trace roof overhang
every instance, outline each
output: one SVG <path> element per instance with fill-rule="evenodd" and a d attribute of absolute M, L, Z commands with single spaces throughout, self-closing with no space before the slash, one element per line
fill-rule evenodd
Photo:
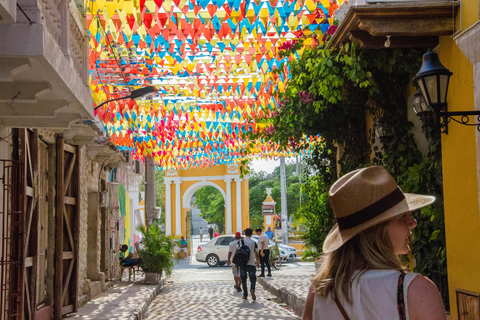
<path fill-rule="evenodd" d="M 384 48 L 386 39 L 390 36 L 390 48 L 425 48 L 438 46 L 438 36 L 454 34 L 455 28 L 455 17 L 458 11 L 459 6 L 458 2 L 447 2 L 443 1 L 433 2 L 416 2 L 411 1 L 385 4 L 368 4 L 349 7 L 338 28 L 326 47 L 333 48 L 339 48 L 349 41 L 358 42 L 364 49 L 377 49 Z"/>

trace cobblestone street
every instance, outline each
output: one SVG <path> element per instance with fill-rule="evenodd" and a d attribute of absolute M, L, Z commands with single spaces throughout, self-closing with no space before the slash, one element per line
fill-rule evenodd
<path fill-rule="evenodd" d="M 242 300 L 242 293 L 237 292 L 233 287 L 233 280 L 229 281 L 202 281 L 187 283 L 176 283 L 166 287 L 152 303 L 148 319 L 154 320 L 157 319 L 222 319 L 256 319 L 260 320 L 265 319 L 299 319 L 295 315 L 285 309 L 273 301 L 270 300 L 273 296 L 267 292 L 259 285 L 256 288 L 257 300 L 252 302 L 251 297 L 246 301 Z"/>
<path fill-rule="evenodd" d="M 242 293 L 235 290 L 231 268 L 225 267 L 218 267 L 214 268 L 208 267 L 206 263 L 197 262 L 192 255 L 188 261 L 182 260 L 176 264 L 174 272 L 169 279 L 170 284 L 165 287 L 151 303 L 148 313 L 148 320 L 181 320 L 186 319 L 190 320 L 201 319 L 255 319 L 259 320 L 274 319 L 300 319 L 296 315 L 281 305 L 275 302 L 276 297 L 264 290 L 257 280 L 256 289 L 257 300 L 253 302 L 249 293 L 247 302 L 242 299 Z M 197 247 L 199 240 L 194 237 L 193 249 Z M 275 270 L 273 276 L 279 275 Z"/>

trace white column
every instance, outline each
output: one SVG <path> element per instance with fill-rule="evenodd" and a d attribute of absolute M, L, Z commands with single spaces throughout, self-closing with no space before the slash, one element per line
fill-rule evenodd
<path fill-rule="evenodd" d="M 242 232 L 243 228 L 242 227 L 242 215 L 241 196 L 241 183 L 242 179 L 240 178 L 235 178 L 236 186 L 236 222 L 237 227 L 236 231 Z"/>
<path fill-rule="evenodd" d="M 172 235 L 172 228 L 171 213 L 172 215 L 171 206 L 171 180 L 165 180 L 165 234 L 168 236 Z"/>
<path fill-rule="evenodd" d="M 176 202 L 176 228 L 175 235 L 181 236 L 180 235 L 182 234 L 181 229 L 181 203 L 180 186 L 182 182 L 179 180 L 177 180 L 173 182 L 175 182 L 176 192 L 175 198 Z"/>
<path fill-rule="evenodd" d="M 225 233 L 228 234 L 232 234 L 232 208 L 231 197 L 232 199 L 231 190 L 231 184 L 232 178 L 227 178 L 225 179 L 226 185 L 226 199 L 225 203 L 226 207 L 226 222 L 225 220 L 226 226 Z"/>

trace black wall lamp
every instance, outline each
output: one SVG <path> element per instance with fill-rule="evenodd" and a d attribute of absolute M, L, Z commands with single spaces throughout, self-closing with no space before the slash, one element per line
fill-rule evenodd
<path fill-rule="evenodd" d="M 158 90 L 153 86 L 148 86 L 137 89 L 131 91 L 130 95 L 117 98 L 108 100 L 100 104 L 93 109 L 96 110 L 101 107 L 105 104 L 110 102 L 115 101 L 126 99 L 136 99 L 156 92 Z"/>
<path fill-rule="evenodd" d="M 448 134 L 448 123 L 452 120 L 461 124 L 472 126 L 476 126 L 480 132 L 480 111 L 467 111 L 449 112 L 447 106 L 446 102 L 449 80 L 453 73 L 443 66 L 440 61 L 437 53 L 428 50 L 424 55 L 422 65 L 419 71 L 413 79 L 419 89 L 414 96 L 414 110 L 420 117 L 422 121 L 425 125 L 431 125 L 433 119 L 433 126 L 438 126 L 442 133 Z M 479 123 L 470 123 L 470 116 L 473 116 L 474 122 L 476 117 Z M 453 118 L 460 117 L 460 120 Z"/>
<path fill-rule="evenodd" d="M 393 128 L 386 121 L 384 116 L 380 116 L 377 120 L 375 124 L 375 133 L 376 137 L 378 137 L 383 146 L 385 146 L 389 144 L 393 136 Z"/>

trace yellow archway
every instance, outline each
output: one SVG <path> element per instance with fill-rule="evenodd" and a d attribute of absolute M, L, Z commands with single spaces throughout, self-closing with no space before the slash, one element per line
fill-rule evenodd
<path fill-rule="evenodd" d="M 224 198 L 225 202 L 225 234 L 231 234 L 237 231 L 242 231 L 249 226 L 249 191 L 248 176 L 240 177 L 240 170 L 238 165 L 221 165 L 209 168 L 172 171 L 167 171 L 165 175 L 165 231 L 166 235 L 172 235 L 179 238 L 182 235 L 186 236 L 186 215 L 190 208 L 191 199 L 197 190 L 205 186 L 212 186 L 219 190 Z"/>

